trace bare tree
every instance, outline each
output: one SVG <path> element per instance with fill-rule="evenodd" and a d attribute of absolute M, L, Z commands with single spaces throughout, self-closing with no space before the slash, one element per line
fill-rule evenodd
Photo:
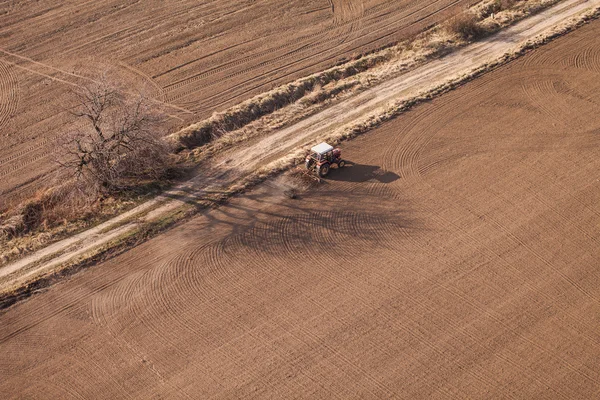
<path fill-rule="evenodd" d="M 82 127 L 66 136 L 63 142 L 59 163 L 66 169 L 81 178 L 89 179 L 103 189 L 110 190 L 118 189 L 136 179 L 145 178 L 158 178 L 168 169 L 170 149 L 168 143 L 162 139 L 165 116 L 143 96 L 130 96 L 108 83 L 101 83 L 82 88 L 74 94 L 78 104 L 72 114 L 83 121 Z"/>

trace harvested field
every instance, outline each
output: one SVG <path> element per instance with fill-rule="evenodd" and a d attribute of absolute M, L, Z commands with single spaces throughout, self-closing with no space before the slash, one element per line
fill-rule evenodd
<path fill-rule="evenodd" d="M 52 154 L 57 138 L 75 127 L 67 111 L 71 105 L 69 91 L 74 87 L 87 83 L 105 73 L 132 92 L 142 91 L 166 107 L 174 127 L 203 118 L 278 85 L 323 69 L 345 59 L 406 37 L 457 12 L 474 0 L 397 1 L 385 0 L 296 0 L 282 4 L 272 1 L 236 1 L 171 1 L 149 2 L 79 1 L 57 2 L 11 1 L 0 4 L 0 134 L 4 142 L 0 150 L 0 203 L 28 195 L 53 167 Z"/>
<path fill-rule="evenodd" d="M 600 196 L 598 147 L 600 136 L 600 22 L 595 22 L 406 114 L 345 145 L 344 156 L 354 164 L 333 174 L 323 186 L 292 201 L 275 184 L 267 185 L 164 234 L 119 257 L 80 273 L 0 315 L 0 392 L 9 397 L 89 398 L 165 397 L 176 398 L 312 397 L 317 398 L 537 398 L 592 399 L 600 394 L 600 335 L 597 328 L 600 311 Z"/>

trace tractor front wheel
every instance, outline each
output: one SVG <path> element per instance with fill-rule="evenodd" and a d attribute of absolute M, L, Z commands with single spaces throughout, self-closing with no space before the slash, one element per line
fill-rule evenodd
<path fill-rule="evenodd" d="M 318 167 L 317 171 L 319 176 L 321 177 L 325 177 L 329 172 L 330 168 L 330 165 L 328 164 L 322 164 L 322 165 Z"/>
<path fill-rule="evenodd" d="M 345 160 L 340 160 L 338 163 L 338 168 L 342 168 L 344 167 L 346 163 Z"/>

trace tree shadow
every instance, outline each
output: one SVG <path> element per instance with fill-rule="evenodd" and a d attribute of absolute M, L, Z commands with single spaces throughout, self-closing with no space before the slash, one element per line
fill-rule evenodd
<path fill-rule="evenodd" d="M 376 248 L 387 248 L 422 228 L 422 222 L 414 218 L 412 208 L 408 202 L 385 196 L 346 192 L 341 196 L 333 196 L 328 190 L 317 190 L 303 201 L 271 199 L 272 195 L 256 192 L 244 193 L 247 202 L 229 202 L 226 207 L 219 207 L 203 214 L 208 227 L 228 226 L 230 230 L 224 239 L 231 253 L 244 249 L 265 254 L 281 255 L 309 248 L 320 254 L 328 254 L 342 256 L 347 253 L 370 251 Z M 355 245 L 348 248 L 348 241 Z"/>
<path fill-rule="evenodd" d="M 358 164 L 347 161 L 347 164 L 342 168 L 333 168 L 328 175 L 326 179 L 333 181 L 341 181 L 359 183 L 363 183 L 372 180 L 386 184 L 391 183 L 399 179 L 398 175 L 390 171 L 386 171 L 379 166 L 373 165 Z"/>

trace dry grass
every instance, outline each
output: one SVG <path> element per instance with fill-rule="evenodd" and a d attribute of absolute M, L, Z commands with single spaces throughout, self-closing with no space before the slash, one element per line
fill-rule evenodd
<path fill-rule="evenodd" d="M 0 266 L 26 254 L 30 253 L 62 238 L 79 232 L 113 216 L 122 213 L 147 197 L 149 193 L 137 197 L 133 192 L 115 196 L 108 196 L 100 195 L 94 186 L 88 186 L 86 181 L 66 180 L 61 184 L 55 184 L 51 189 L 41 190 L 31 199 L 11 209 L 0 215 Z M 153 193 L 158 193 L 156 186 Z"/>

